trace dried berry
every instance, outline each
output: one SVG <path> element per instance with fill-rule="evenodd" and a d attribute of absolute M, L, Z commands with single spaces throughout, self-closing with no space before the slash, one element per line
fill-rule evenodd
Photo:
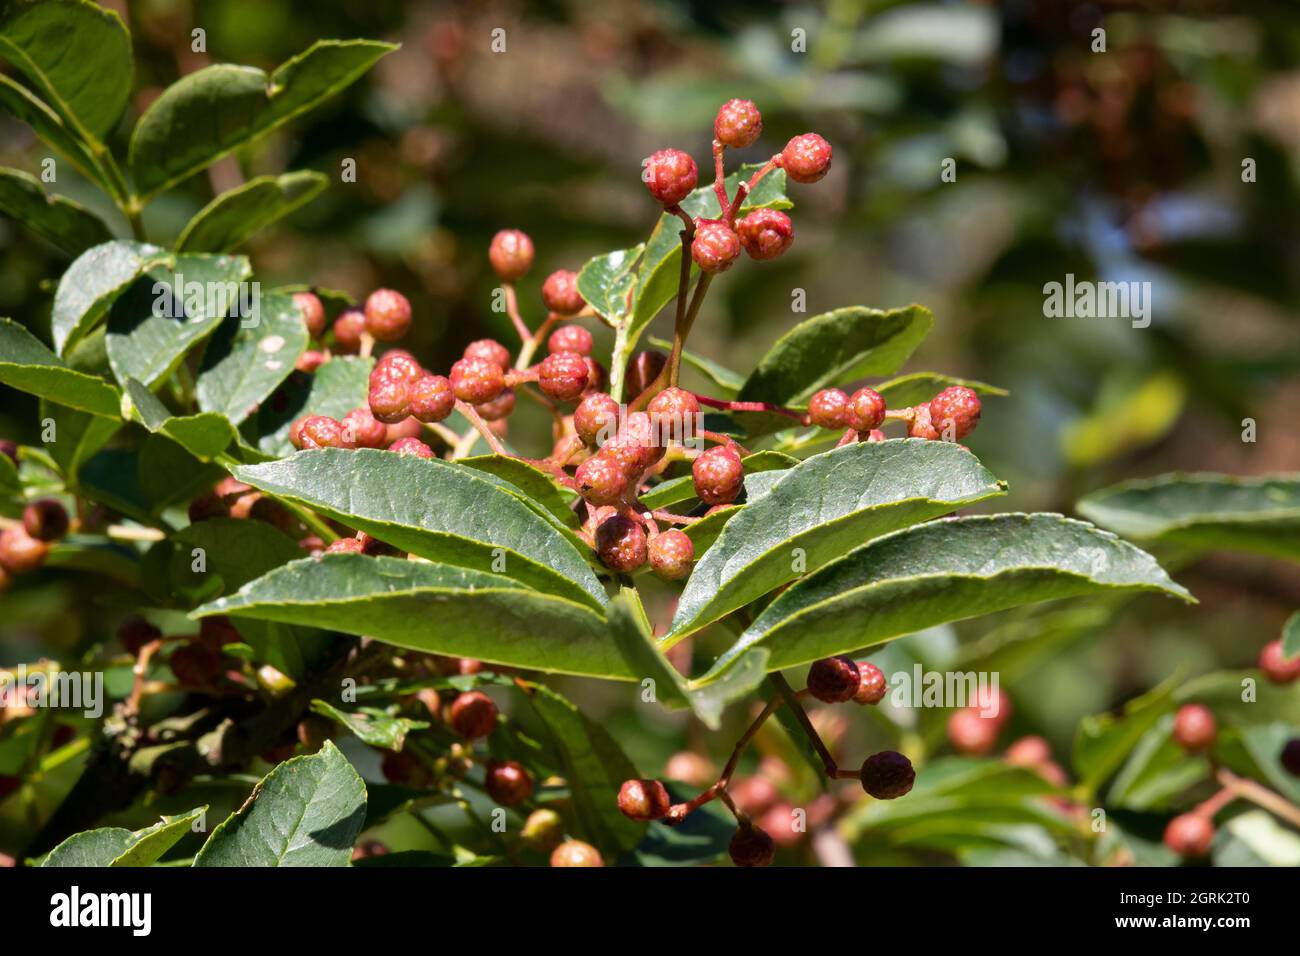
<path fill-rule="evenodd" d="M 119 626 L 117 632 L 117 638 L 127 652 L 133 656 L 137 656 L 145 644 L 161 639 L 163 635 L 161 630 L 139 615 L 132 615 L 124 620 Z"/>
<path fill-rule="evenodd" d="M 907 757 L 894 751 L 882 751 L 867 758 L 861 767 L 860 776 L 863 788 L 868 794 L 877 799 L 896 799 L 911 791 L 915 778 L 915 771 Z"/>
<path fill-rule="evenodd" d="M 728 849 L 731 860 L 737 867 L 764 867 L 770 865 L 775 855 L 775 845 L 771 836 L 759 827 L 746 823 L 740 826 L 731 839 Z"/>
<path fill-rule="evenodd" d="M 1284 769 L 1293 776 L 1300 777 L 1300 738 L 1292 738 L 1286 742 L 1279 756 L 1279 760 Z"/>

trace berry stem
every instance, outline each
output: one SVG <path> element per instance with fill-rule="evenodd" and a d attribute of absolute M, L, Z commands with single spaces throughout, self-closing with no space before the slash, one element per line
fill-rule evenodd
<path fill-rule="evenodd" d="M 1275 792 L 1252 780 L 1239 777 L 1225 768 L 1220 768 L 1215 775 L 1226 791 L 1231 791 L 1233 795 L 1247 800 L 1269 811 L 1294 826 L 1300 827 L 1300 809 Z M 1198 807 L 1196 812 L 1202 812 L 1202 808 Z"/>
<path fill-rule="evenodd" d="M 712 279 L 712 274 L 703 271 L 698 280 L 692 297 L 683 320 L 678 323 L 675 329 L 673 346 L 668 363 L 665 367 L 668 375 L 668 387 L 677 387 L 682 352 L 687 338 L 699 311 Z M 689 272 L 689 261 L 683 268 Z"/>
<path fill-rule="evenodd" d="M 423 427 L 431 432 L 439 438 L 449 448 L 455 448 L 462 437 L 451 429 L 440 423 L 432 422 L 423 423 Z"/>
<path fill-rule="evenodd" d="M 840 779 L 840 772 L 836 762 L 798 700 L 798 696 L 780 672 L 775 671 L 768 675 L 768 681 L 777 689 L 777 697 L 783 698 L 790 708 L 808 738 L 810 743 L 821 759 L 826 776 L 832 779 Z"/>
<path fill-rule="evenodd" d="M 808 424 L 808 419 L 806 414 L 797 410 L 765 402 L 751 401 L 735 401 L 716 398 L 697 393 L 693 393 L 700 404 L 723 410 L 742 412 L 768 412 L 782 415 L 793 418 L 804 424 Z"/>
<path fill-rule="evenodd" d="M 471 405 L 463 402 L 458 399 L 455 403 L 455 407 L 471 424 L 482 437 L 495 454 L 505 457 L 510 457 L 508 453 L 488 424 Z M 462 438 L 461 445 L 466 444 Z M 473 447 L 471 441 L 469 447 Z"/>
<path fill-rule="evenodd" d="M 532 340 L 533 335 L 524 322 L 519 312 L 516 290 L 513 283 L 505 282 L 503 286 L 507 315 L 511 320 L 522 344 L 527 344 Z"/>
<path fill-rule="evenodd" d="M 728 209 L 729 203 L 725 185 L 725 170 L 724 157 L 726 146 L 716 138 L 712 141 L 715 169 L 715 180 L 713 188 L 718 201 L 720 214 Z"/>
<path fill-rule="evenodd" d="M 549 330 L 556 323 L 564 318 L 557 313 L 550 312 L 536 331 L 524 339 L 514 366 L 517 371 L 527 369 Z"/>

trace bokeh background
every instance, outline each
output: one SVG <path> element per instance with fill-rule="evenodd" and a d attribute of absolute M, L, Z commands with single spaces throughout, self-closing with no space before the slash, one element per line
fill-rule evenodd
<path fill-rule="evenodd" d="M 751 0 L 563 2 L 403 2 L 399 0 L 120 0 L 135 43 L 138 85 L 124 129 L 167 83 L 212 61 L 273 67 L 323 37 L 384 37 L 404 45 L 345 94 L 152 204 L 145 215 L 152 237 L 172 237 L 214 194 L 252 176 L 310 167 L 334 180 L 323 195 L 245 247 L 264 285 L 306 282 L 361 296 L 380 284 L 402 289 L 417 309 L 410 347 L 430 367 L 446 367 L 473 338 L 511 335 L 506 318 L 491 311 L 487 242 L 498 228 L 519 227 L 535 238 L 539 261 L 520 289 L 534 323 L 542 277 L 644 238 L 657 213 L 638 177 L 640 159 L 668 144 L 690 151 L 706 169 L 716 106 L 733 95 L 754 100 L 764 113 L 765 135 L 742 159 L 763 160 L 797 132 L 820 131 L 835 147 L 834 169 L 818 187 L 793 187 L 797 241 L 784 258 L 761 268 L 744 261 L 716 284 L 691 341 L 695 350 L 744 370 L 792 323 L 791 289 L 806 289 L 809 314 L 855 303 L 885 308 L 920 302 L 935 312 L 936 330 L 907 367 L 981 379 L 1011 392 L 991 400 L 970 446 L 1011 488 L 998 510 L 1072 510 L 1080 495 L 1122 479 L 1188 469 L 1252 475 L 1300 468 L 1300 325 L 1295 320 L 1300 203 L 1300 15 L 1291 3 L 1217 0 L 1152 2 L 755 3 Z M 1248 665 L 1300 602 L 1300 575 L 1282 562 L 1225 554 L 1176 568 L 1176 576 L 1202 600 L 1193 611 L 1156 598 L 1000 617 L 899 642 L 890 660 L 998 661 L 1024 727 L 1042 731 L 1063 754 L 1081 716 L 1106 710 L 1171 676 Z M 107 642 L 117 618 L 74 572 L 47 571 L 40 586 L 0 600 L 4 664 Z M 64 255 L 0 218 L 0 312 L 42 330 Z M 1153 283 L 1153 323 L 1043 317 L 1043 284 L 1075 277 Z M 575 690 L 651 773 L 687 741 L 724 756 L 729 743 L 616 704 L 598 684 Z M 24 127 L 0 115 L 0 163 L 38 172 L 43 149 Z M 37 427 L 35 403 L 0 389 L 0 433 L 33 442 Z M 58 187 L 126 229 L 96 193 L 64 173 Z M 885 732 L 867 720 L 842 732 L 867 736 Z M 356 183 L 338 181 L 342 162 L 357 161 Z M 205 30 L 206 53 L 191 51 L 192 29 Z M 505 29 L 506 52 L 491 52 L 492 30 Z M 956 181 L 941 181 L 944 159 L 955 159 Z M 1105 30 L 1106 52 L 1092 51 L 1097 27 Z M 1254 420 L 1256 441 L 1243 441 L 1243 420 Z"/>

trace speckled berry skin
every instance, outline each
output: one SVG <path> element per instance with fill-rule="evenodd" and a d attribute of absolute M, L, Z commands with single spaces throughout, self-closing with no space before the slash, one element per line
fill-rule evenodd
<path fill-rule="evenodd" d="M 326 316 L 324 308 L 319 297 L 310 292 L 297 292 L 292 295 L 292 300 L 298 307 L 303 317 L 304 324 L 311 338 L 320 338 L 326 327 Z"/>
<path fill-rule="evenodd" d="M 359 407 L 348 412 L 341 421 L 343 428 L 345 443 L 355 447 L 376 449 L 384 447 L 387 430 L 385 424 L 376 419 L 368 407 Z"/>
<path fill-rule="evenodd" d="M 410 405 L 412 384 L 400 378 L 381 378 L 377 380 L 372 377 L 368 393 L 368 407 L 374 418 L 381 423 L 389 425 L 401 422 L 410 417 Z"/>
<path fill-rule="evenodd" d="M 790 179 L 797 183 L 806 184 L 814 183 L 822 179 L 830 169 L 832 158 L 832 147 L 823 137 L 812 132 L 791 138 L 781 153 L 781 164 Z"/>
<path fill-rule="evenodd" d="M 511 366 L 512 360 L 510 351 L 501 343 L 492 339 L 481 339 L 470 343 L 464 350 L 463 357 L 467 359 L 484 359 L 498 365 L 504 370 Z"/>
<path fill-rule="evenodd" d="M 1212 712 L 1204 705 L 1192 703 L 1184 705 L 1176 712 L 1173 725 L 1172 736 L 1175 742 L 1185 751 L 1193 754 L 1205 752 L 1215 745 L 1217 734 L 1217 723 Z"/>
<path fill-rule="evenodd" d="M 534 261 L 534 247 L 531 238 L 521 230 L 501 230 L 494 235 L 489 247 L 489 260 L 492 268 L 499 278 L 506 282 L 514 282 L 526 275 Z"/>
<path fill-rule="evenodd" d="M 696 232 L 691 247 L 691 254 L 695 263 L 704 273 L 717 274 L 728 270 L 734 263 L 741 251 L 740 239 L 732 228 L 720 220 L 697 220 Z"/>
<path fill-rule="evenodd" d="M 771 836 L 765 831 L 751 824 L 739 827 L 729 842 L 728 851 L 733 864 L 738 867 L 765 867 L 770 865 L 775 855 L 775 844 Z"/>
<path fill-rule="evenodd" d="M 491 422 L 497 421 L 507 418 L 514 410 L 516 403 L 516 395 L 512 389 L 507 388 L 494 400 L 474 406 L 479 415 L 486 421 Z"/>
<path fill-rule="evenodd" d="M 469 740 L 480 739 L 489 736 L 495 728 L 498 714 L 497 706 L 490 696 L 480 691 L 468 691 L 458 695 L 451 705 L 448 714 L 449 726 L 460 736 Z"/>
<path fill-rule="evenodd" d="M 363 309 L 356 307 L 351 307 L 344 310 L 335 320 L 332 326 L 334 340 L 333 351 L 343 354 L 357 354 L 361 348 L 362 335 L 366 330 L 365 314 Z"/>
<path fill-rule="evenodd" d="M 550 857 L 550 866 L 566 868 L 573 867 L 604 867 L 603 861 L 597 849 L 589 844 L 576 840 L 566 840 L 554 849 Z"/>
<path fill-rule="evenodd" d="M 1168 824 L 1164 833 L 1163 841 L 1170 850 L 1182 857 L 1194 859 L 1204 857 L 1210 852 L 1215 836 L 1215 829 L 1211 820 L 1201 814 L 1193 813 L 1187 813 L 1174 817 Z"/>
<path fill-rule="evenodd" d="M 364 549 L 364 545 L 362 541 L 355 537 L 341 538 L 331 543 L 324 549 L 324 553 L 330 554 L 339 553 L 363 553 Z"/>
<path fill-rule="evenodd" d="M 715 138 L 724 145 L 730 148 L 740 149 L 753 145 L 761 134 L 763 126 L 761 113 L 752 101 L 739 99 L 732 99 L 723 104 L 716 116 L 714 126 Z"/>
<path fill-rule="evenodd" d="M 698 434 L 697 421 L 701 408 L 697 397 L 687 390 L 675 387 L 670 387 L 662 391 L 651 400 L 647 407 L 647 412 L 660 442 L 673 441 L 682 441 L 687 434 Z"/>
<path fill-rule="evenodd" d="M 841 430 L 848 427 L 848 396 L 842 390 L 835 388 L 819 390 L 810 399 L 808 409 L 809 418 L 814 425 L 829 430 Z"/>
<path fill-rule="evenodd" d="M 664 785 L 659 780 L 648 780 L 628 779 L 621 785 L 617 800 L 618 809 L 630 819 L 642 822 L 660 819 L 666 815 L 671 805 L 671 799 Z"/>
<path fill-rule="evenodd" d="M 406 335 L 409 330 L 412 319 L 411 305 L 405 296 L 395 290 L 387 289 L 377 289 L 369 295 L 365 304 L 365 319 L 366 331 L 378 341 L 385 342 L 395 341 Z"/>
<path fill-rule="evenodd" d="M 575 479 L 579 492 L 590 504 L 598 506 L 615 504 L 625 496 L 629 487 L 629 480 L 626 472 L 620 463 L 612 456 L 598 453 L 580 465 L 575 472 Z"/>
<path fill-rule="evenodd" d="M 460 359 L 451 366 L 450 381 L 456 398 L 469 404 L 475 405 L 494 400 L 505 389 L 505 375 L 500 365 L 482 358 Z"/>
<path fill-rule="evenodd" d="M 657 443 L 655 431 L 646 412 L 633 412 L 626 416 L 617 435 L 602 446 L 601 452 L 613 457 L 621 463 L 630 481 L 636 481 L 649 468 L 658 462 L 664 455 L 665 447 Z"/>
<path fill-rule="evenodd" d="M 587 385 L 589 373 L 587 363 L 583 355 L 576 352 L 554 352 L 542 361 L 538 369 L 538 385 L 545 394 L 556 401 L 578 401 Z"/>
<path fill-rule="evenodd" d="M 386 352 L 378 361 L 369 378 L 371 384 L 379 380 L 392 379 L 413 383 L 425 373 L 422 367 L 409 352 L 401 349 L 393 349 Z"/>
<path fill-rule="evenodd" d="M 932 426 L 930 409 L 928 403 L 915 406 L 913 417 L 908 424 L 908 437 L 929 440 L 937 440 L 941 437 L 939 432 Z"/>
<path fill-rule="evenodd" d="M 23 528 L 30 537 L 46 542 L 55 541 L 65 536 L 69 528 L 69 516 L 63 505 L 57 499 L 45 498 L 29 503 L 24 509 L 22 515 Z"/>
<path fill-rule="evenodd" d="M 945 389 L 932 399 L 929 405 L 929 413 L 932 426 L 945 438 L 950 436 L 955 440 L 960 440 L 974 430 L 979 421 L 981 410 L 981 401 L 977 393 L 971 389 L 960 386 L 954 386 Z"/>
<path fill-rule="evenodd" d="M 860 673 L 856 663 L 849 656 L 837 656 L 818 660 L 810 668 L 807 681 L 808 692 L 815 698 L 825 703 L 841 703 L 854 699 L 861 682 Z"/>
<path fill-rule="evenodd" d="M 1300 738 L 1292 738 L 1285 743 L 1279 756 L 1280 763 L 1287 772 L 1293 776 L 1300 777 Z"/>
<path fill-rule="evenodd" d="M 325 416 L 310 416 L 303 423 L 299 431 L 299 437 L 302 448 L 307 449 L 329 447 L 344 448 L 343 426 L 336 420 Z"/>
<path fill-rule="evenodd" d="M 862 765 L 860 776 L 865 792 L 878 800 L 896 799 L 905 795 L 911 790 L 915 780 L 915 772 L 908 757 L 894 751 L 882 751 L 867 758 Z"/>
<path fill-rule="evenodd" d="M 595 535 L 596 553 L 602 563 L 612 570 L 622 573 L 631 573 L 646 563 L 648 555 L 648 546 L 645 532 L 640 523 L 624 515 L 617 514 L 602 522 L 596 529 Z"/>
<path fill-rule="evenodd" d="M 648 556 L 652 571 L 661 579 L 671 581 L 684 579 L 690 574 L 694 557 L 694 546 L 688 535 L 677 529 L 669 529 L 655 536 L 648 544 Z"/>
<path fill-rule="evenodd" d="M 424 423 L 439 422 L 447 418 L 453 410 L 455 399 L 450 381 L 446 377 L 439 375 L 425 374 L 411 386 L 408 414 Z"/>
<path fill-rule="evenodd" d="M 595 447 L 616 434 L 620 405 L 609 395 L 602 392 L 590 392 L 581 399 L 574 412 L 574 428 L 580 439 L 589 447 Z"/>
<path fill-rule="evenodd" d="M 698 456 L 692 466 L 695 493 L 700 500 L 709 505 L 728 504 L 736 499 L 743 487 L 744 471 L 739 454 L 730 445 L 718 445 L 708 449 Z"/>
<path fill-rule="evenodd" d="M 570 352 L 589 357 L 593 347 L 593 337 L 589 330 L 579 325 L 567 325 L 559 328 L 552 332 L 547 341 L 548 352 L 553 354 L 565 352 Z"/>
<path fill-rule="evenodd" d="M 947 732 L 950 743 L 957 752 L 967 755 L 984 755 L 992 751 L 995 746 L 1000 728 L 999 722 L 993 718 L 981 717 L 979 711 L 973 707 L 957 709 L 950 715 L 947 726 Z"/>
<path fill-rule="evenodd" d="M 794 240 L 793 226 L 790 217 L 781 211 L 772 209 L 759 209 L 738 220 L 736 224 L 736 230 L 741 243 L 747 254 L 756 261 L 770 260 L 779 257 L 791 246 Z"/>
<path fill-rule="evenodd" d="M 859 685 L 853 696 L 855 702 L 862 705 L 874 705 L 884 698 L 888 690 L 888 685 L 886 677 L 879 667 L 870 661 L 857 661 L 859 676 Z"/>
<path fill-rule="evenodd" d="M 1281 640 L 1273 640 L 1266 644 L 1261 651 L 1258 663 L 1266 678 L 1271 682 L 1277 684 L 1289 684 L 1300 678 L 1300 656 L 1288 662 L 1284 658 Z"/>
<path fill-rule="evenodd" d="M 531 796 L 534 787 L 533 778 L 521 764 L 515 761 L 488 761 L 485 765 L 485 789 L 489 797 L 502 806 L 515 806 L 526 801 Z"/>
<path fill-rule="evenodd" d="M 856 391 L 849 397 L 845 412 L 847 425 L 861 434 L 866 434 L 880 426 L 885 421 L 886 407 L 885 399 L 874 390 L 867 386 Z"/>
<path fill-rule="evenodd" d="M 677 149 L 670 148 L 657 151 L 643 162 L 642 178 L 653 197 L 667 207 L 677 206 L 697 186 L 698 171 L 695 161 L 689 154 Z"/>
<path fill-rule="evenodd" d="M 578 273 L 568 270 L 557 270 L 549 275 L 543 284 L 541 292 L 543 303 L 549 311 L 562 315 L 573 315 L 579 312 L 585 307 L 586 303 L 578 289 Z"/>
<path fill-rule="evenodd" d="M 399 439 L 388 446 L 387 450 L 394 453 L 413 456 L 426 459 L 433 459 L 435 455 L 431 447 L 419 439 L 411 437 L 406 437 Z"/>

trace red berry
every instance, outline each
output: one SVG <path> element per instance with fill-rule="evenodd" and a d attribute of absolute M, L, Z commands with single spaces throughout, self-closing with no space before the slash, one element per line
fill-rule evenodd
<path fill-rule="evenodd" d="M 524 276 L 532 266 L 534 255 L 533 243 L 529 236 L 518 230 L 502 230 L 495 234 L 489 248 L 489 259 L 492 268 L 503 281 L 512 282 Z"/>
<path fill-rule="evenodd" d="M 318 350 L 307 350 L 300 354 L 295 364 L 296 371 L 310 374 L 318 370 L 320 366 L 326 363 L 329 359 L 328 353 Z"/>
<path fill-rule="evenodd" d="M 30 537 L 46 542 L 58 540 L 66 534 L 69 528 L 69 517 L 63 505 L 56 499 L 46 498 L 32 502 L 25 507 L 22 514 L 23 526 Z"/>
<path fill-rule="evenodd" d="M 709 759 L 691 751 L 681 751 L 674 754 L 665 764 L 665 775 L 668 779 L 676 780 L 701 789 L 711 784 L 717 778 L 717 768 Z"/>
<path fill-rule="evenodd" d="M 449 725 L 461 737 L 471 740 L 488 737 L 496 726 L 498 711 L 496 704 L 488 695 L 480 691 L 470 691 L 459 694 L 449 709 Z"/>
<path fill-rule="evenodd" d="M 505 346 L 493 339 L 481 339 L 470 343 L 464 350 L 463 357 L 467 359 L 483 359 L 497 364 L 504 370 L 510 368 L 512 361 L 511 353 Z"/>
<path fill-rule="evenodd" d="M 359 407 L 348 412 L 341 421 L 345 443 L 352 446 L 367 448 L 382 448 L 385 443 L 387 429 L 383 423 L 376 419 L 368 407 Z"/>
<path fill-rule="evenodd" d="M 589 355 L 593 346 L 593 338 L 591 332 L 582 326 L 574 325 L 567 325 L 557 329 L 549 336 L 547 345 L 549 353 L 555 353 L 570 352 L 585 356 Z"/>
<path fill-rule="evenodd" d="M 548 356 L 540 365 L 538 371 L 538 382 L 541 389 L 546 395 L 558 401 L 575 401 L 580 398 L 588 382 L 588 366 L 583 356 L 575 352 L 557 352 Z"/>
<path fill-rule="evenodd" d="M 841 389 L 831 388 L 818 391 L 811 397 L 808 408 L 808 412 L 811 422 L 818 427 L 830 430 L 840 430 L 849 427 L 849 418 L 848 397 Z"/>
<path fill-rule="evenodd" d="M 621 463 L 630 480 L 638 480 L 644 471 L 659 461 L 665 453 L 665 448 L 657 443 L 654 428 L 646 412 L 634 412 L 626 416 L 617 435 L 602 447 L 602 452 L 613 457 Z"/>
<path fill-rule="evenodd" d="M 1038 735 L 1028 735 L 1013 742 L 1007 749 L 1005 756 L 1006 762 L 1014 766 L 1031 768 L 1035 768 L 1047 764 L 1051 761 L 1051 749 L 1046 739 Z"/>
<path fill-rule="evenodd" d="M 1214 745 L 1217 735 L 1217 724 L 1213 713 L 1201 704 L 1187 704 L 1179 708 L 1174 719 L 1172 734 L 1174 741 L 1184 750 L 1190 753 L 1199 753 L 1208 750 Z"/>
<path fill-rule="evenodd" d="M 118 639 L 128 653 L 134 656 L 139 654 L 140 650 L 145 644 L 160 639 L 163 635 L 161 630 L 139 615 L 132 615 L 124 620 L 119 626 L 117 632 Z"/>
<path fill-rule="evenodd" d="M 736 499 L 743 487 L 744 471 L 739 454 L 729 445 L 719 445 L 707 449 L 696 458 L 692 467 L 695 491 L 700 500 L 709 505 L 728 504 Z"/>
<path fill-rule="evenodd" d="M 229 619 L 223 615 L 201 619 L 198 640 L 214 650 L 221 651 L 226 645 L 243 643 L 243 637 Z"/>
<path fill-rule="evenodd" d="M 573 418 L 575 431 L 584 443 L 590 447 L 595 447 L 613 437 L 616 432 L 620 408 L 619 403 L 606 393 L 600 392 L 592 392 L 584 396 L 575 409 Z"/>
<path fill-rule="evenodd" d="M 1300 655 L 1288 662 L 1284 658 L 1281 640 L 1273 640 L 1265 645 L 1260 654 L 1258 664 L 1268 680 L 1276 684 L 1286 684 L 1296 681 L 1300 676 Z"/>
<path fill-rule="evenodd" d="M 882 396 L 871 388 L 865 387 L 858 390 L 849 398 L 845 411 L 847 425 L 864 435 L 876 429 L 885 419 L 886 405 Z"/>
<path fill-rule="evenodd" d="M 303 423 L 299 430 L 299 439 L 304 449 L 308 449 L 328 447 L 343 447 L 343 426 L 335 419 L 324 416 L 310 416 Z"/>
<path fill-rule="evenodd" d="M 954 711 L 950 716 L 947 726 L 948 737 L 953 747 L 960 753 L 968 755 L 983 755 L 991 752 L 995 745 L 1000 728 L 999 722 L 992 718 L 981 717 L 979 711 L 972 706 Z"/>
<path fill-rule="evenodd" d="M 1293 776 L 1300 777 L 1300 738 L 1291 738 L 1284 746 L 1279 756 L 1279 760 L 1284 769 Z"/>
<path fill-rule="evenodd" d="M 738 867 L 764 867 L 770 865 L 775 855 L 775 845 L 771 836 L 763 830 L 751 824 L 742 824 L 730 841 L 728 850 L 733 863 Z"/>
<path fill-rule="evenodd" d="M 747 253 L 752 259 L 760 261 L 773 259 L 781 255 L 792 245 L 794 237 L 792 222 L 789 216 L 780 211 L 772 209 L 760 209 L 737 221 L 736 230 L 741 243 Z"/>
<path fill-rule="evenodd" d="M 617 572 L 626 573 L 633 571 L 645 564 L 648 550 L 645 532 L 640 523 L 624 515 L 617 514 L 603 521 L 597 528 L 595 534 L 596 552 L 601 562 L 607 567 Z"/>
<path fill-rule="evenodd" d="M 450 381 L 456 398 L 469 404 L 475 405 L 491 401 L 499 396 L 505 387 L 505 375 L 501 366 L 493 362 L 480 358 L 465 358 L 454 363 L 451 369 Z"/>
<path fill-rule="evenodd" d="M 739 809 L 751 816 L 761 816 L 779 800 L 780 795 L 774 783 L 765 776 L 756 775 L 743 779 L 730 788 L 732 796 Z"/>
<path fill-rule="evenodd" d="M 575 478 L 580 494 L 590 503 L 597 506 L 614 504 L 621 500 L 628 490 L 629 480 L 625 471 L 620 463 L 610 455 L 598 453 L 579 465 L 575 473 Z"/>
<path fill-rule="evenodd" d="M 410 407 L 412 388 L 412 384 L 397 378 L 382 378 L 377 381 L 372 377 L 368 395 L 368 406 L 373 418 L 384 424 L 395 424 L 411 417 Z"/>
<path fill-rule="evenodd" d="M 603 862 L 599 853 L 596 848 L 584 842 L 576 840 L 566 840 L 554 849 L 550 858 L 550 867 L 603 867 Z"/>
<path fill-rule="evenodd" d="M 169 666 L 179 683 L 189 687 L 208 687 L 215 683 L 221 675 L 222 669 L 221 654 L 206 644 L 199 642 L 188 642 L 174 650 L 169 659 Z"/>
<path fill-rule="evenodd" d="M 425 459 L 431 459 L 435 457 L 434 453 L 430 446 L 416 438 L 408 437 L 399 439 L 388 446 L 387 450 L 398 454 L 409 455 Z"/>
<path fill-rule="evenodd" d="M 1186 813 L 1175 817 L 1169 822 L 1164 833 L 1164 843 L 1173 852 L 1185 858 L 1197 858 L 1206 856 L 1210 851 L 1215 835 L 1215 829 L 1211 820 L 1203 815 L 1195 813 Z"/>
<path fill-rule="evenodd" d="M 43 564 L 48 553 L 49 546 L 45 542 L 31 536 L 21 527 L 12 527 L 0 532 L 0 567 L 12 574 L 21 574 L 33 571 Z"/>
<path fill-rule="evenodd" d="M 507 418 L 514 410 L 516 403 L 516 395 L 512 389 L 507 388 L 494 400 L 476 405 L 475 409 L 485 421 L 493 422 Z"/>
<path fill-rule="evenodd" d="M 680 150 L 670 148 L 657 151 L 642 162 L 642 178 L 654 198 L 667 207 L 675 206 L 688 196 L 696 186 L 698 179 L 698 170 L 694 159 L 688 154 Z"/>
<path fill-rule="evenodd" d="M 455 398 L 450 381 L 445 376 L 426 374 L 412 385 L 409 409 L 409 414 L 420 422 L 429 423 L 442 421 L 450 415 L 454 407 Z"/>
<path fill-rule="evenodd" d="M 878 666 L 868 661 L 858 661 L 857 665 L 860 679 L 858 688 L 853 697 L 854 701 L 859 704 L 876 704 L 886 696 L 888 688 L 886 677 Z"/>
<path fill-rule="evenodd" d="M 694 546 L 691 540 L 682 530 L 670 529 L 655 536 L 648 544 L 648 557 L 653 572 L 663 580 L 681 580 L 690 574 L 694 557 Z"/>
<path fill-rule="evenodd" d="M 366 329 L 372 337 L 381 342 L 395 341 L 403 337 L 408 331 L 411 325 L 412 313 L 409 301 L 400 293 L 390 289 L 378 289 L 371 293 L 365 304 L 365 317 Z"/>
<path fill-rule="evenodd" d="M 349 538 L 341 538 L 331 543 L 324 549 L 326 553 L 363 553 L 364 549 L 364 543 L 359 539 L 355 537 Z"/>
<path fill-rule="evenodd" d="M 807 680 L 807 687 L 812 696 L 825 703 L 839 703 L 852 700 L 859 690 L 861 679 L 857 665 L 849 656 L 838 656 L 817 660 L 810 668 Z"/>
<path fill-rule="evenodd" d="M 714 130 L 716 139 L 727 147 L 739 149 L 748 147 L 756 141 L 762 132 L 762 119 L 761 114 L 753 102 L 748 100 L 732 99 L 725 103 L 719 110 L 715 119 Z"/>
<path fill-rule="evenodd" d="M 915 781 L 915 771 L 907 757 L 894 751 L 882 751 L 867 758 L 862 765 L 860 776 L 863 788 L 868 794 L 877 799 L 895 799 L 909 793 Z"/>
<path fill-rule="evenodd" d="M 418 789 L 428 788 L 433 782 L 433 774 L 422 762 L 408 751 L 386 752 L 381 763 L 381 772 L 387 781 L 396 785 Z"/>
<path fill-rule="evenodd" d="M 588 370 L 588 379 L 587 392 L 594 392 L 601 391 L 605 388 L 607 378 L 605 369 L 600 363 L 588 355 L 584 357 Z"/>
<path fill-rule="evenodd" d="M 982 718 L 991 720 L 998 724 L 999 728 L 1009 720 L 1013 710 L 1011 700 L 1004 691 L 985 686 L 978 689 L 976 693 L 976 699 L 972 707 L 977 710 Z"/>
<path fill-rule="evenodd" d="M 334 351 L 343 354 L 356 354 L 360 351 L 362 334 L 366 331 L 365 311 L 357 307 L 350 307 L 342 312 L 335 320 L 332 327 L 334 338 Z"/>
<path fill-rule="evenodd" d="M 514 806 L 527 800 L 533 792 L 533 778 L 522 765 L 514 761 L 488 761 L 485 767 L 485 790 L 490 797 L 502 806 Z"/>
<path fill-rule="evenodd" d="M 647 407 L 647 411 L 659 442 L 666 442 L 670 440 L 681 441 L 689 434 L 698 434 L 698 417 L 700 413 L 700 403 L 693 393 L 677 387 L 671 387 L 662 391 L 652 399 Z"/>
<path fill-rule="evenodd" d="M 671 805 L 671 800 L 665 786 L 659 780 L 647 780 L 629 779 L 622 784 L 618 796 L 617 802 L 620 812 L 631 819 L 642 822 L 659 819 L 666 815 Z"/>
<path fill-rule="evenodd" d="M 307 331 L 312 338 L 320 338 L 324 331 L 326 323 L 326 317 L 323 305 L 319 297 L 310 292 L 297 292 L 292 295 L 292 300 L 301 312 Z"/>
<path fill-rule="evenodd" d="M 564 315 L 572 315 L 578 313 L 585 307 L 586 303 L 578 289 L 578 273 L 567 270 L 557 270 L 549 275 L 543 284 L 541 294 L 544 305 L 551 312 Z"/>
<path fill-rule="evenodd" d="M 908 437 L 929 440 L 937 440 L 942 436 L 932 424 L 930 408 L 927 403 L 915 406 L 912 420 L 908 424 Z"/>
<path fill-rule="evenodd" d="M 807 184 L 815 183 L 824 177 L 831 167 L 832 147 L 823 137 L 813 132 L 791 138 L 781 154 L 781 164 L 790 179 L 798 183 Z"/>
<path fill-rule="evenodd" d="M 929 402 L 929 413 L 932 426 L 942 434 L 945 439 L 951 436 L 953 440 L 960 440 L 973 431 L 979 421 L 981 410 L 981 401 L 977 393 L 967 387 L 953 386 L 945 389 Z"/>
<path fill-rule="evenodd" d="M 714 274 L 723 272 L 730 268 L 741 251 L 740 239 L 732 228 L 720 220 L 702 220 L 697 220 L 697 228 L 691 248 L 692 257 L 696 265 L 704 272 Z"/>

